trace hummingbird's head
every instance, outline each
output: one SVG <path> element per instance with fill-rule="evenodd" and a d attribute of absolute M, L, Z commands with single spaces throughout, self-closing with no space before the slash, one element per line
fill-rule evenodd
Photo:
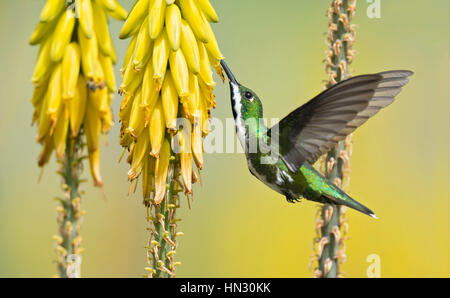
<path fill-rule="evenodd" d="M 239 83 L 225 62 L 221 59 L 221 65 L 230 81 L 230 88 L 232 109 L 234 118 L 237 121 L 241 120 L 245 122 L 247 120 L 251 118 L 258 119 L 263 117 L 263 109 L 262 104 L 255 92 Z"/>

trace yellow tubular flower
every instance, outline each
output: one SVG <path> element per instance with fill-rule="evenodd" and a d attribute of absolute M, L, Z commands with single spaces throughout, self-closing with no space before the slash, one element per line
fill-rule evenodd
<path fill-rule="evenodd" d="M 77 137 L 85 115 L 87 99 L 87 95 L 86 82 L 85 78 L 81 75 L 78 79 L 76 88 L 74 96 L 69 102 L 69 114 L 71 133 L 73 138 Z"/>
<path fill-rule="evenodd" d="M 76 3 L 77 11 L 79 15 L 79 25 L 85 37 L 89 39 L 94 35 L 93 24 L 93 14 L 92 1 L 90 0 L 78 0 L 74 3 Z"/>
<path fill-rule="evenodd" d="M 146 17 L 141 26 L 137 38 L 135 50 L 133 56 L 133 71 L 140 71 L 145 64 L 146 64 L 151 53 L 146 49 L 151 48 L 152 42 L 149 33 L 149 19 L 150 18 Z"/>
<path fill-rule="evenodd" d="M 33 105 L 33 107 L 37 108 L 43 105 L 42 104 L 42 103 L 47 90 L 48 84 L 48 80 L 47 80 L 38 86 L 36 86 L 33 92 L 33 93 L 31 101 Z"/>
<path fill-rule="evenodd" d="M 202 125 L 201 116 L 199 119 L 195 124 L 192 131 L 192 135 L 191 139 L 192 145 L 192 151 L 194 159 L 198 168 L 201 169 L 203 168 L 203 155 L 202 134 Z"/>
<path fill-rule="evenodd" d="M 175 272 L 175 265 L 172 254 L 162 261 L 155 253 L 156 248 L 174 250 L 176 241 L 174 234 L 166 229 L 167 225 L 173 226 L 174 212 L 168 210 L 179 206 L 178 193 L 183 191 L 192 197 L 192 184 L 201 179 L 193 170 L 194 160 L 198 170 L 204 166 L 202 139 L 210 132 L 209 124 L 210 112 L 215 106 L 213 91 L 216 84 L 213 77 L 212 67 L 222 75 L 219 62 L 223 58 L 209 22 L 218 22 L 218 17 L 209 0 L 137 0 L 120 32 L 120 39 L 131 38 L 122 68 L 123 79 L 119 91 L 123 96 L 119 117 L 122 124 L 120 138 L 120 144 L 128 149 L 129 155 L 127 159 L 131 166 L 128 177 L 131 181 L 136 180 L 142 175 L 144 205 L 154 207 L 155 214 L 153 224 L 156 230 L 162 228 L 166 233 L 151 236 L 149 251 L 155 257 L 149 276 L 153 277 L 166 276 L 173 276 Z M 148 148 L 144 152 L 142 139 L 148 140 Z M 167 222 L 161 227 L 162 221 Z"/>
<path fill-rule="evenodd" d="M 194 121 L 194 125 L 196 119 L 197 121 L 201 114 L 200 99 L 200 93 L 198 80 L 198 76 L 197 76 L 190 72 L 189 77 L 189 86 L 190 92 L 188 104 L 188 117 L 195 120 Z"/>
<path fill-rule="evenodd" d="M 197 3 L 200 8 L 204 14 L 208 21 L 213 22 L 215 23 L 219 21 L 217 14 L 214 9 L 209 0 L 197 0 Z"/>
<path fill-rule="evenodd" d="M 44 166 L 50 158 L 51 151 L 55 150 L 57 159 L 61 161 L 64 156 L 68 137 L 75 139 L 79 136 L 80 131 L 86 135 L 91 168 L 96 185 L 102 185 L 99 172 L 99 144 L 100 132 L 108 130 L 113 121 L 109 103 L 116 88 L 113 67 L 116 57 L 108 27 L 108 15 L 114 15 L 119 19 L 123 19 L 127 16 L 125 10 L 114 0 L 74 0 L 74 6 L 64 0 L 47 0 L 41 12 L 38 24 L 30 39 L 30 44 L 40 46 L 37 60 L 32 79 L 35 89 L 31 100 L 35 109 L 32 122 L 38 125 L 38 141 L 42 143 L 44 147 L 39 160 L 39 165 Z"/>
<path fill-rule="evenodd" d="M 209 40 L 209 42 L 205 44 L 206 49 L 207 48 L 208 52 L 214 59 L 219 61 L 218 63 L 216 62 L 213 66 L 217 67 L 220 62 L 220 60 L 224 59 L 224 58 L 219 48 L 218 43 L 217 41 L 210 25 L 206 20 L 204 16 L 202 16 L 205 26 Z"/>
<path fill-rule="evenodd" d="M 182 100 L 186 99 L 189 95 L 189 72 L 187 64 L 183 54 L 180 49 L 176 51 L 171 51 L 169 58 L 170 67 L 172 71 L 171 72 L 179 96 Z"/>
<path fill-rule="evenodd" d="M 165 19 L 165 15 L 166 5 L 165 0 L 152 0 L 150 1 L 149 10 L 149 22 L 150 36 L 152 39 L 156 39 L 159 35 L 160 34 L 164 24 Z"/>
<path fill-rule="evenodd" d="M 153 67 L 153 78 L 156 83 L 156 89 L 159 90 L 161 89 L 163 80 L 164 80 L 170 53 L 170 49 L 169 44 L 168 37 L 165 31 L 155 40 L 153 51 L 152 61 Z"/>
<path fill-rule="evenodd" d="M 80 45 L 81 51 L 81 60 L 82 70 L 87 79 L 91 81 L 95 81 L 94 80 L 96 69 L 96 61 L 98 58 L 98 47 L 97 42 L 95 37 L 86 38 L 82 31 L 80 25 L 77 30 L 78 36 L 78 40 Z"/>
<path fill-rule="evenodd" d="M 213 74 L 211 69 L 207 51 L 205 46 L 202 42 L 198 42 L 198 46 L 200 58 L 200 76 L 202 79 L 209 87 L 214 88 L 215 86 L 215 82 L 213 78 Z"/>
<path fill-rule="evenodd" d="M 119 36 L 122 39 L 128 38 L 136 33 L 139 29 L 141 25 L 143 20 L 148 13 L 149 5 L 149 0 L 138 0 L 135 5 L 132 9 L 127 18 L 123 26 Z"/>
<path fill-rule="evenodd" d="M 61 103 L 62 103 L 61 99 L 62 95 L 61 88 L 62 75 L 61 64 L 58 64 L 51 76 L 48 93 L 48 100 L 47 113 L 46 117 L 49 117 L 52 124 L 53 129 L 55 124 L 56 126 L 57 114 L 61 107 Z"/>
<path fill-rule="evenodd" d="M 67 1 L 63 0 L 49 0 L 44 6 L 41 12 L 40 18 L 40 22 L 45 23 L 50 22 L 55 18 L 56 18 L 59 13 L 63 10 L 65 2 Z"/>
<path fill-rule="evenodd" d="M 154 200 L 156 204 L 160 204 L 164 198 L 165 195 L 167 182 L 166 181 L 169 163 L 170 154 L 171 150 L 170 149 L 170 145 L 167 139 L 165 139 L 162 145 L 159 157 L 156 161 L 155 168 L 155 191 Z"/>
<path fill-rule="evenodd" d="M 180 132 L 180 145 L 181 151 L 180 155 L 181 173 L 184 185 L 187 193 L 192 193 L 192 163 L 191 142 L 192 142 L 190 133 L 188 135 L 188 129 L 184 128 Z"/>
<path fill-rule="evenodd" d="M 40 49 L 38 55 L 32 78 L 32 82 L 33 82 L 35 86 L 39 86 L 50 74 L 52 70 L 53 65 L 50 54 L 52 42 L 52 37 L 48 37 L 40 46 Z"/>
<path fill-rule="evenodd" d="M 142 107 L 144 108 L 145 120 L 145 125 L 149 122 L 151 116 L 151 112 L 155 106 L 159 95 L 158 88 L 153 78 L 154 71 L 153 64 L 149 62 L 146 67 L 142 83 Z"/>
<path fill-rule="evenodd" d="M 114 63 L 111 57 L 109 56 L 100 55 L 99 58 L 100 64 L 102 69 L 104 73 L 105 80 L 109 91 L 113 93 L 116 91 L 116 81 L 114 73 Z"/>
<path fill-rule="evenodd" d="M 149 133 L 151 145 L 151 150 L 150 154 L 156 158 L 158 158 L 160 149 L 164 138 L 165 132 L 165 122 L 163 113 L 161 100 L 159 100 L 155 107 L 151 117 L 149 128 Z"/>
<path fill-rule="evenodd" d="M 78 44 L 74 42 L 67 46 L 67 47 L 62 63 L 62 70 L 64 74 L 67 74 L 67 76 L 62 82 L 62 98 L 65 100 L 69 100 L 73 98 L 77 87 L 77 83 L 79 75 L 80 69 L 80 50 Z"/>
<path fill-rule="evenodd" d="M 44 142 L 42 150 L 38 158 L 38 165 L 41 167 L 45 165 L 49 160 L 51 156 L 51 154 L 54 149 L 54 144 L 53 139 L 49 136 L 47 136 Z"/>
<path fill-rule="evenodd" d="M 151 179 L 153 179 L 155 171 L 155 160 L 153 157 L 149 156 L 144 158 L 143 163 L 142 176 L 143 196 L 144 200 L 149 199 L 153 190 L 152 188 L 153 186 Z"/>
<path fill-rule="evenodd" d="M 178 50 L 180 46 L 181 23 L 181 14 L 179 9 L 177 5 L 171 5 L 167 7 L 166 12 L 165 20 L 166 28 L 168 34 L 168 38 L 171 46 L 171 49 L 174 51 Z"/>
<path fill-rule="evenodd" d="M 41 143 L 49 134 L 51 122 L 50 119 L 46 113 L 50 95 L 47 91 L 42 103 L 39 108 L 39 110 L 35 109 L 38 114 L 37 122 L 38 128 L 37 141 Z"/>
<path fill-rule="evenodd" d="M 133 104 L 130 112 L 128 130 L 133 137 L 137 138 L 140 134 L 144 128 L 144 118 L 145 112 L 143 108 L 142 107 L 142 93 L 140 88 L 133 100 Z"/>
<path fill-rule="evenodd" d="M 97 2 L 100 3 L 108 10 L 106 11 L 114 11 L 116 8 L 116 4 L 117 4 L 115 0 L 101 0 Z"/>
<path fill-rule="evenodd" d="M 39 22 L 29 40 L 29 44 L 32 45 L 37 45 L 43 42 L 50 34 L 49 32 L 52 32 L 56 24 L 56 20 L 51 21 L 43 23 L 44 22 Z"/>
<path fill-rule="evenodd" d="M 136 179 L 139 175 L 141 172 L 143 168 L 143 163 L 144 159 L 146 159 L 149 153 L 149 142 L 150 142 L 148 134 L 142 133 L 137 140 L 133 149 L 133 153 L 132 157 L 131 168 L 128 173 L 128 178 L 130 181 Z"/>
<path fill-rule="evenodd" d="M 39 51 L 32 77 L 35 89 L 31 100 L 34 110 L 32 123 L 38 125 L 37 139 L 42 145 L 42 150 L 38 158 L 38 164 L 41 168 L 48 163 L 54 151 L 60 167 L 59 173 L 62 178 L 62 187 L 65 192 L 57 209 L 57 220 L 59 233 L 56 248 L 59 277 L 68 277 L 68 268 L 67 253 L 79 255 L 83 249 L 79 232 L 83 212 L 80 208 L 81 196 L 80 185 L 82 181 L 80 175 L 83 168 L 84 147 L 87 147 L 87 151 L 91 173 L 95 186 L 103 187 L 100 171 L 100 134 L 108 132 L 113 123 L 113 114 L 110 107 L 113 93 L 116 89 L 113 66 L 116 60 L 116 56 L 108 27 L 108 15 L 121 20 L 126 18 L 127 12 L 114 0 L 47 0 L 41 12 L 38 24 L 28 42 L 32 45 L 39 45 Z"/>
<path fill-rule="evenodd" d="M 70 42 L 71 38 L 71 33 L 73 30 L 75 23 L 75 13 L 71 10 L 66 10 L 65 12 L 58 22 L 54 32 L 54 36 L 52 41 L 51 54 L 51 58 L 53 62 L 59 62 L 63 56 L 66 48 Z"/>
<path fill-rule="evenodd" d="M 199 10 L 194 0 L 180 0 L 179 2 L 183 18 L 188 22 L 196 36 L 199 40 L 208 44 L 210 36 L 208 36 L 207 28 L 206 27 L 207 23 L 203 17 L 203 13 Z"/>
<path fill-rule="evenodd" d="M 181 48 L 183 52 L 185 58 L 190 71 L 196 75 L 200 72 L 200 56 L 198 46 L 194 35 L 189 25 L 183 19 L 181 29 L 182 27 L 181 42 Z"/>
<path fill-rule="evenodd" d="M 164 113 L 164 118 L 166 122 L 166 126 L 169 132 L 172 133 L 176 131 L 176 120 L 178 112 L 178 96 L 177 91 L 170 73 L 170 69 L 167 72 L 168 75 L 163 84 L 161 92 L 162 105 Z"/>
<path fill-rule="evenodd" d="M 117 3 L 117 0 L 113 0 L 111 1 L 115 2 L 115 6 L 114 10 L 109 10 L 105 11 L 113 18 L 122 21 L 126 20 L 128 14 L 126 10 Z M 105 2 L 105 0 L 102 1 Z M 108 0 L 110 1 L 112 0 Z"/>
<path fill-rule="evenodd" d="M 61 108 L 59 113 L 58 120 L 53 136 L 54 144 L 54 146 L 56 150 L 56 155 L 58 159 L 62 159 L 66 148 L 66 141 L 69 125 L 69 116 L 65 108 Z"/>
<path fill-rule="evenodd" d="M 88 95 L 87 102 L 85 117 L 84 122 L 84 129 L 88 150 L 91 169 L 91 173 L 93 177 L 95 186 L 102 186 L 102 180 L 99 173 L 99 156 L 100 144 L 101 122 L 99 112 L 96 107 L 95 102 L 96 98 L 92 95 Z"/>
<path fill-rule="evenodd" d="M 109 31 L 108 26 L 108 22 L 105 11 L 103 10 L 102 1 L 94 1 L 93 5 L 94 29 L 98 42 L 99 49 L 103 55 L 111 58 L 115 63 L 116 56 L 112 40 Z M 103 3 L 108 1 L 103 0 Z"/>

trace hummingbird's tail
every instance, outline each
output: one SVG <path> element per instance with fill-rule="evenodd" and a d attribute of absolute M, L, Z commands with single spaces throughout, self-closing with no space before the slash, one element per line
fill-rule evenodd
<path fill-rule="evenodd" d="M 358 202 L 352 198 L 342 190 L 336 186 L 332 185 L 334 189 L 333 190 L 333 195 L 324 193 L 322 194 L 321 198 L 324 202 L 333 204 L 338 205 L 344 205 L 351 208 L 361 212 L 372 217 L 376 219 L 378 219 L 374 212 L 365 206 Z"/>
<path fill-rule="evenodd" d="M 307 186 L 303 193 L 303 197 L 309 200 L 327 204 L 344 205 L 377 219 L 376 214 L 368 208 L 352 198 L 336 185 L 328 180 L 311 165 L 309 163 L 305 162 L 300 169 L 301 176 L 299 175 L 295 177 L 299 180 L 306 179 Z"/>

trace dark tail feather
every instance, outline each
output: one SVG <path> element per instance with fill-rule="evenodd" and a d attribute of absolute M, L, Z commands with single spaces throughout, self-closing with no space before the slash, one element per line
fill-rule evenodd
<path fill-rule="evenodd" d="M 372 217 L 376 219 L 378 219 L 378 218 L 375 214 L 375 213 L 365 206 L 353 199 L 345 193 L 346 192 L 341 191 L 341 196 L 342 194 L 343 198 L 336 198 L 323 194 L 322 197 L 323 201 L 333 204 L 338 205 L 344 205 L 351 208 L 361 212 Z"/>

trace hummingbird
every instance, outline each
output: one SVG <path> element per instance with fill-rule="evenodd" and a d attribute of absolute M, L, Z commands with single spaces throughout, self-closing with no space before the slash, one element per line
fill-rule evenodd
<path fill-rule="evenodd" d="M 275 191 L 286 197 L 287 201 L 293 203 L 304 199 L 325 204 L 344 205 L 370 216 L 377 218 L 374 212 L 352 198 L 341 189 L 327 179 L 312 166 L 318 158 L 331 149 L 380 110 L 393 102 L 395 97 L 408 82 L 413 72 L 406 70 L 397 70 L 357 76 L 342 81 L 328 88 L 312 99 L 290 113 L 270 129 L 261 121 L 263 114 L 263 104 L 255 92 L 239 83 L 223 59 L 221 65 L 229 80 L 232 110 L 238 139 L 243 147 L 251 174 Z"/>

